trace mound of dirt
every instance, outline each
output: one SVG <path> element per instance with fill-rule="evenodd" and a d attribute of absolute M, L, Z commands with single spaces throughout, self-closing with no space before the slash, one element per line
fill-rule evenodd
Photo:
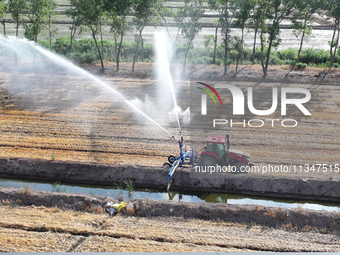
<path fill-rule="evenodd" d="M 279 208 L 267 207 L 255 205 L 242 205 L 224 204 L 202 203 L 167 201 L 158 201 L 146 199 L 137 199 L 129 202 L 127 206 L 121 212 L 129 215 L 143 217 L 173 217 L 190 218 L 214 221 L 218 220 L 227 222 L 252 223 L 273 227 L 277 227 L 289 225 L 295 228 L 302 228 L 306 226 L 316 229 L 326 229 L 329 231 L 340 231 L 340 220 L 339 213 L 335 212 L 318 211 L 298 208 L 299 209 Z M 56 206 L 61 209 L 71 209 L 81 211 L 88 210 L 103 211 L 105 204 L 110 201 L 115 203 L 118 201 L 105 197 L 63 193 L 47 192 L 41 192 L 22 189 L 4 188 L 0 188 L 0 201 L 7 203 L 11 203 L 23 205 L 29 205 L 51 207 Z"/>

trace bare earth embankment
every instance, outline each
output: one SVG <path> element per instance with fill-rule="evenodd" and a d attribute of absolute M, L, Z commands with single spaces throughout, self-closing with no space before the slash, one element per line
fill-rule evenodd
<path fill-rule="evenodd" d="M 262 226 L 208 221 L 191 219 L 185 219 L 170 217 L 164 217 L 144 218 L 120 215 L 113 217 L 103 214 L 85 212 L 63 211 L 56 208 L 34 207 L 25 207 L 6 205 L 1 205 L 0 210 L 2 216 L 0 222 L 0 250 L 11 252 L 65 252 L 69 251 L 82 252 L 180 252 L 190 251 L 195 252 L 220 251 L 228 252 L 253 251 L 309 251 L 340 252 L 339 240 L 338 234 L 328 233 L 319 233 L 311 231 L 298 231 L 290 229 L 279 228 L 275 229 Z"/>
<path fill-rule="evenodd" d="M 68 251 L 83 252 L 177 252 L 194 251 L 198 252 L 215 251 L 235 252 L 246 251 L 299 251 L 340 252 L 340 238 L 339 233 L 328 229 L 339 225 L 339 213 L 321 212 L 315 212 L 311 210 L 268 208 L 262 206 L 232 205 L 197 203 L 180 203 L 172 201 L 132 200 L 121 213 L 113 217 L 103 212 L 103 205 L 108 199 L 86 195 L 79 195 L 43 192 L 34 192 L 30 190 L 0 189 L 0 198 L 7 194 L 8 199 L 3 199 L 0 205 L 0 251 L 21 252 L 64 252 Z M 53 206 L 53 201 L 58 201 L 58 206 L 50 207 L 27 205 L 32 203 Z M 253 217 L 254 221 L 261 220 L 262 224 L 250 222 L 248 217 Z M 242 219 L 249 220 L 243 224 Z M 234 220 L 227 221 L 224 217 Z M 73 208 L 77 210 L 64 209 Z"/>

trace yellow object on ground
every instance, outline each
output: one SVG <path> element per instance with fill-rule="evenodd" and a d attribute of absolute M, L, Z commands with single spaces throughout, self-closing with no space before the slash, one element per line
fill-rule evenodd
<path fill-rule="evenodd" d="M 126 207 L 127 203 L 126 202 L 122 202 L 119 204 L 112 204 L 114 205 L 111 207 L 115 208 L 119 213 L 121 209 L 125 207 Z"/>

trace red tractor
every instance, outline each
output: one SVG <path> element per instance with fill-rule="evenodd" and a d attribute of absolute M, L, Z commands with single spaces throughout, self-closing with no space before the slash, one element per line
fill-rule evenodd
<path fill-rule="evenodd" d="M 190 165 L 194 168 L 196 161 L 198 166 L 214 166 L 218 165 L 222 167 L 225 166 L 232 166 L 231 172 L 236 173 L 246 173 L 245 169 L 241 169 L 242 166 L 251 166 L 254 164 L 250 162 L 250 154 L 241 151 L 230 149 L 229 136 L 228 134 L 224 137 L 213 135 L 209 136 L 207 140 L 207 144 L 198 155 L 199 159 L 197 161 L 197 153 L 189 146 L 184 146 L 183 143 L 183 137 L 180 132 L 180 138 L 179 142 L 180 154 L 178 158 L 172 155 L 168 157 L 168 162 L 164 163 L 163 166 L 165 169 L 169 170 L 169 180 L 167 188 L 169 190 L 173 175 L 177 168 L 178 167 L 182 167 L 184 165 Z M 184 147 L 184 152 L 183 149 L 183 145 Z"/>
<path fill-rule="evenodd" d="M 235 166 L 238 172 L 242 172 L 246 173 L 246 171 L 240 171 L 242 166 L 251 166 L 254 164 L 250 162 L 250 154 L 245 152 L 240 151 L 238 150 L 230 149 L 229 136 L 228 134 L 224 137 L 213 135 L 209 136 L 207 140 L 207 144 L 198 155 L 199 157 L 197 164 L 199 166 L 214 166 L 218 165 L 223 166 Z"/>

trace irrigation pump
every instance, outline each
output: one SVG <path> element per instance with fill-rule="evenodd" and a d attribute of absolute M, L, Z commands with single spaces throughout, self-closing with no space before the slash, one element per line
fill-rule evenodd
<path fill-rule="evenodd" d="M 168 158 L 168 162 L 164 163 L 163 166 L 165 168 L 170 168 L 168 173 L 169 177 L 168 185 L 167 187 L 167 191 L 169 191 L 172 179 L 172 177 L 177 168 L 177 167 L 181 167 L 185 165 L 192 166 L 192 168 L 197 161 L 197 153 L 193 150 L 195 149 L 191 148 L 189 144 L 184 145 L 184 141 L 182 133 L 180 131 L 180 139 L 179 142 L 178 140 L 180 153 L 178 157 L 171 155 Z"/>

